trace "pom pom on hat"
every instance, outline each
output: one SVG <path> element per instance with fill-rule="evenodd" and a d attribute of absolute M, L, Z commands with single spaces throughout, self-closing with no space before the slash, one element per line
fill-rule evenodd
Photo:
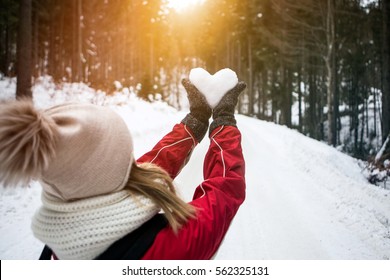
<path fill-rule="evenodd" d="M 44 170 L 48 167 L 50 161 L 55 155 L 55 150 L 57 135 L 56 127 L 53 119 L 46 115 L 42 112 L 34 108 L 32 101 L 28 100 L 22 100 L 0 105 L 0 180 L 6 185 L 15 185 L 19 183 L 27 183 L 30 179 L 39 178 Z"/>
<path fill-rule="evenodd" d="M 90 104 L 71 103 L 55 106 L 44 111 L 35 110 L 31 101 L 17 101 L 11 104 L 1 105 L 0 112 L 0 180 L 7 185 L 27 182 L 31 179 L 37 179 L 41 182 L 44 192 L 59 200 L 68 201 L 80 199 L 117 192 L 124 188 L 129 178 L 131 167 L 134 161 L 133 152 L 133 141 L 127 126 L 121 117 L 112 110 L 108 108 Z"/>

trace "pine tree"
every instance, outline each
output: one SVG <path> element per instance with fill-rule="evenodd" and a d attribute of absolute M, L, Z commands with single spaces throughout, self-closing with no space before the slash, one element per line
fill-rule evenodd
<path fill-rule="evenodd" d="M 20 6 L 19 29 L 18 34 L 17 57 L 17 85 L 16 98 L 32 98 L 31 83 L 32 74 L 31 55 L 32 44 L 31 37 L 31 22 L 32 4 L 31 0 L 20 0 Z"/>

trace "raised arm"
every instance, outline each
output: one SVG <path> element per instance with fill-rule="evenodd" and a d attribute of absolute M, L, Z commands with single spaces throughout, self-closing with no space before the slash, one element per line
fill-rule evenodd
<path fill-rule="evenodd" d="M 136 161 L 139 163 L 148 162 L 153 163 L 157 165 L 167 171 L 171 178 L 174 179 L 178 175 L 189 159 L 193 149 L 198 143 L 191 131 L 189 127 L 182 123 L 181 123 L 174 126 L 171 132 L 164 136 L 153 148 L 153 149 L 145 154 Z"/>
<path fill-rule="evenodd" d="M 168 228 L 163 229 L 157 236 L 153 245 L 142 259 L 210 259 L 215 253 L 219 247 L 234 217 L 245 198 L 245 165 L 241 145 L 241 134 L 236 125 L 234 110 L 240 92 L 245 88 L 245 84 L 239 84 L 225 96 L 214 110 L 213 115 L 214 120 L 210 127 L 210 145 L 204 161 L 204 175 L 205 181 L 196 188 L 191 204 L 197 208 L 196 218 L 189 221 L 176 235 Z"/>
<path fill-rule="evenodd" d="M 137 162 L 151 162 L 161 167 L 167 171 L 173 179 L 176 177 L 188 161 L 193 149 L 204 137 L 208 129 L 209 119 L 211 115 L 211 110 L 204 97 L 186 78 L 182 82 L 185 89 L 186 89 L 190 105 L 190 111 L 182 121 L 174 127 L 172 131 L 162 138 L 151 151 L 139 158 Z"/>

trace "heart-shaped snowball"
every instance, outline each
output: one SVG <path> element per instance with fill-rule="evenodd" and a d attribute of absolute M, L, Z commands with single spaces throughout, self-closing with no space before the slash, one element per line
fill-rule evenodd
<path fill-rule="evenodd" d="M 237 85 L 238 79 L 236 74 L 232 69 L 227 68 L 220 70 L 213 75 L 208 72 L 202 68 L 195 68 L 190 71 L 189 78 L 191 82 L 205 97 L 207 101 L 211 108 L 215 108 L 226 93 Z"/>

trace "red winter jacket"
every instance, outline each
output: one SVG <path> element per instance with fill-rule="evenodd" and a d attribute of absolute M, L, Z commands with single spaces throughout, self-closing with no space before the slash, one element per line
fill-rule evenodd
<path fill-rule="evenodd" d="M 176 236 L 168 225 L 157 234 L 154 242 L 141 259 L 210 259 L 215 253 L 223 239 L 235 214 L 245 198 L 245 165 L 241 145 L 241 135 L 238 129 L 232 126 L 221 126 L 214 130 L 210 139 L 210 145 L 204 161 L 204 181 L 196 188 L 191 204 L 197 208 L 196 218 L 188 221 L 179 231 Z M 190 131 L 184 124 L 176 124 L 172 131 L 162 138 L 152 150 L 141 157 L 137 162 L 151 162 L 165 169 L 170 175 L 174 179 L 185 165 L 197 143 Z"/>
<path fill-rule="evenodd" d="M 172 229 L 158 218 L 145 223 L 146 228 L 155 223 L 157 228 L 162 228 L 155 237 L 154 242 L 151 235 L 144 236 L 144 230 L 140 234 L 137 230 L 110 246 L 110 248 L 96 259 L 121 259 L 134 258 L 138 259 L 143 255 L 142 259 L 209 259 L 214 255 L 227 231 L 232 220 L 245 197 L 245 169 L 241 146 L 241 135 L 238 129 L 232 126 L 221 126 L 214 130 L 210 139 L 210 146 L 204 161 L 204 181 L 196 188 L 191 204 L 197 208 L 196 218 L 189 220 L 179 231 L 177 235 L 173 233 Z M 197 143 L 187 126 L 178 123 L 152 150 L 140 158 L 138 162 L 151 162 L 158 165 L 166 170 L 172 178 L 176 177 L 189 158 L 191 153 Z M 39 259 L 57 259 L 49 247 L 45 246 Z M 145 254 L 144 245 L 147 249 Z"/>

